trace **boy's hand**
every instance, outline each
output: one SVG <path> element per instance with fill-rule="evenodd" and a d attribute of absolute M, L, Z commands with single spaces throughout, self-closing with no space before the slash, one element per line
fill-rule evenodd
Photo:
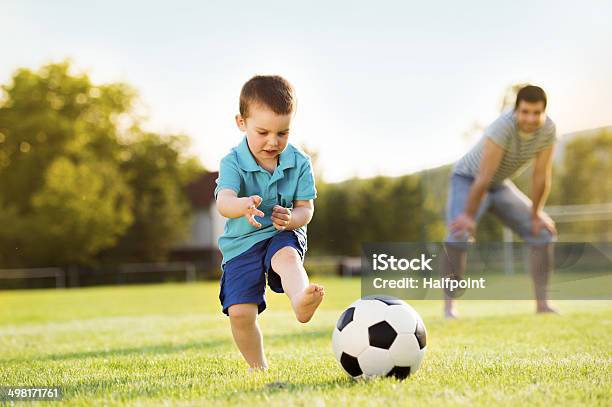
<path fill-rule="evenodd" d="M 291 221 L 292 215 L 291 209 L 283 207 L 279 205 L 274 205 L 273 212 L 271 216 L 272 221 L 275 228 L 280 231 L 285 230 Z"/>
<path fill-rule="evenodd" d="M 246 201 L 246 207 L 244 211 L 244 215 L 249 223 L 253 226 L 259 228 L 263 225 L 255 220 L 255 216 L 263 217 L 265 215 L 261 210 L 255 209 L 260 205 L 262 201 L 261 197 L 257 195 L 253 195 L 248 197 Z"/>

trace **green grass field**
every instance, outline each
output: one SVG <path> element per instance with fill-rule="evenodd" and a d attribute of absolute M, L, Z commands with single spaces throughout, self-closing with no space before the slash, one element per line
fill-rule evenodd
<path fill-rule="evenodd" d="M 245 363 L 232 342 L 228 319 L 219 311 L 217 283 L 177 284 L 89 288 L 69 290 L 0 291 L 0 385 L 23 386 L 62 386 L 64 393 L 63 405 L 94 405 L 352 405 L 612 405 L 612 301 L 556 302 L 563 315 L 534 315 L 532 301 L 467 301 L 460 303 L 461 320 L 446 322 L 441 317 L 441 304 L 436 301 L 411 302 L 425 321 L 428 331 L 428 351 L 421 370 L 404 382 L 394 379 L 352 380 L 342 371 L 331 353 L 331 331 L 343 308 L 359 296 L 359 279 L 313 278 L 326 286 L 326 299 L 312 322 L 302 325 L 295 321 L 286 297 L 275 293 L 268 293 L 268 308 L 260 317 L 270 369 L 267 373 L 247 374 Z"/>

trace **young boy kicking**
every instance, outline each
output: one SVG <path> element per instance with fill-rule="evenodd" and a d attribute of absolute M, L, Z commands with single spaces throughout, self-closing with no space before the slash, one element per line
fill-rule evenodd
<path fill-rule="evenodd" d="M 219 239 L 219 247 L 223 255 L 221 284 L 219 297 L 225 314 L 229 315 L 233 337 L 241 353 L 252 369 L 266 369 L 268 365 L 263 348 L 263 338 L 256 316 L 266 308 L 265 288 L 267 283 L 274 292 L 287 294 L 298 322 L 309 322 L 324 296 L 324 287 L 309 282 L 303 263 L 307 245 L 306 225 L 312 220 L 316 195 L 313 173 L 309 156 L 288 142 L 291 121 L 295 112 L 296 102 L 293 88 L 284 78 L 277 76 L 255 76 L 244 84 L 240 96 L 239 114 L 235 118 L 238 128 L 246 134 L 241 143 L 221 160 L 215 195 L 217 208 L 221 215 L 227 218 L 223 235 Z"/>

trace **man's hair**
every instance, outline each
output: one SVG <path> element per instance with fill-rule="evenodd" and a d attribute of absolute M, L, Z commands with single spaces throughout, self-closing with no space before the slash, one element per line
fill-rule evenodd
<path fill-rule="evenodd" d="M 543 101 L 545 110 L 547 103 L 547 98 L 546 94 L 543 89 L 537 86 L 531 85 L 527 85 L 520 89 L 517 94 L 514 110 L 517 109 L 521 100 L 532 103 Z"/>
<path fill-rule="evenodd" d="M 256 105 L 261 105 L 270 109 L 275 113 L 279 115 L 284 115 L 293 113 L 296 108 L 296 100 L 294 88 L 288 81 L 280 76 L 274 75 L 269 76 L 257 75 L 252 78 L 243 85 L 240 95 L 239 111 L 242 117 L 247 118 L 249 114 L 249 107 Z"/>

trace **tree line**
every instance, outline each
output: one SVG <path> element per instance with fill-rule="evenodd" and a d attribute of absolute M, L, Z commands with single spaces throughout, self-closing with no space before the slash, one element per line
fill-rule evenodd
<path fill-rule="evenodd" d="M 181 134 L 160 134 L 143 129 L 144 118 L 138 113 L 139 97 L 134 89 L 123 83 L 94 84 L 86 73 L 73 73 L 70 61 L 45 65 L 38 70 L 18 69 L 9 83 L 3 86 L 0 102 L 0 268 L 74 265 L 165 260 L 173 245 L 187 237 L 191 210 L 184 188 L 205 170 L 196 157 L 188 155 L 189 137 Z M 359 255 L 362 241 L 442 241 L 445 233 L 444 211 L 451 165 L 398 177 L 380 176 L 368 179 L 353 179 L 338 183 L 325 183 L 318 173 L 315 217 L 309 226 L 309 248 L 313 254 Z M 565 146 L 563 160 L 555 165 L 553 187 L 548 204 L 561 205 L 612 202 L 612 133 L 604 130 L 592 136 L 575 138 Z M 589 236 L 608 232 L 610 221 L 561 226 L 560 230 Z M 477 240 L 500 241 L 502 236 L 501 225 L 486 215 L 479 226 Z M 529 195 L 530 171 L 514 178 L 518 186 Z M 316 151 L 311 153 L 316 168 Z"/>

